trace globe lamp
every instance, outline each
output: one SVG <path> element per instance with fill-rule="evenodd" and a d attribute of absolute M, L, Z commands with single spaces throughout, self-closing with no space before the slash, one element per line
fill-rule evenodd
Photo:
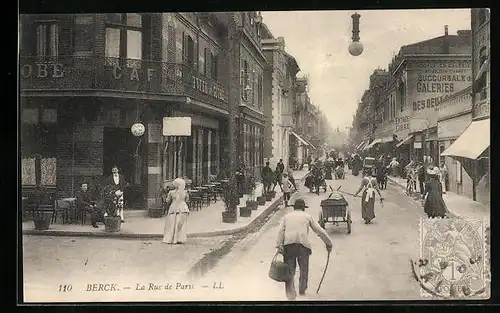
<path fill-rule="evenodd" d="M 352 40 L 348 48 L 349 53 L 353 56 L 358 56 L 362 54 L 363 50 L 363 46 L 361 42 L 360 43 L 359 31 L 360 33 L 359 26 L 359 21 L 361 16 L 357 13 L 356 13 L 351 16 L 353 21 Z"/>
<path fill-rule="evenodd" d="M 361 55 L 363 51 L 363 47 L 362 43 L 358 42 L 351 42 L 349 45 L 348 49 L 349 53 L 353 56 L 357 56 Z"/>

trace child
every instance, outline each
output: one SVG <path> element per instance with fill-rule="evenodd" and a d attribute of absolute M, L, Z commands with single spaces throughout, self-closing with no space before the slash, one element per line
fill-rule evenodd
<path fill-rule="evenodd" d="M 282 182 L 282 188 L 284 195 L 284 199 L 285 207 L 288 207 L 288 202 L 290 199 L 291 191 L 291 187 L 292 189 L 293 185 L 288 178 L 288 174 L 284 173 L 282 179 L 281 184 Z"/>

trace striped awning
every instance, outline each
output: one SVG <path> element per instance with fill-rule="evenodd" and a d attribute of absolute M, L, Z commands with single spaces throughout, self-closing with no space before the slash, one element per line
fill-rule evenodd
<path fill-rule="evenodd" d="M 295 138 L 296 136 L 296 139 L 304 145 L 310 145 L 309 143 L 297 134 L 295 132 L 291 131 L 290 132 Z"/>
<path fill-rule="evenodd" d="M 440 154 L 442 156 L 450 156 L 461 157 L 476 160 L 490 145 L 490 118 L 472 122 L 468 127 L 453 144 Z"/>
<path fill-rule="evenodd" d="M 413 137 L 413 135 L 411 135 L 401 141 L 397 144 L 396 143 L 396 147 L 399 147 L 406 144 L 409 144 L 410 141 Z"/>
<path fill-rule="evenodd" d="M 375 146 L 376 144 L 381 143 L 382 143 L 382 140 L 380 138 L 376 138 L 378 139 L 373 140 L 369 145 L 365 146 L 363 150 L 367 150 Z"/>

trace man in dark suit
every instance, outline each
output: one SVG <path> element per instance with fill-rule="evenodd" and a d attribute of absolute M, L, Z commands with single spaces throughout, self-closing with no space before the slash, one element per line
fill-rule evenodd
<path fill-rule="evenodd" d="M 88 190 L 88 183 L 83 183 L 80 190 L 76 194 L 76 202 L 78 210 L 84 210 L 91 213 L 91 222 L 93 227 L 98 228 L 97 222 L 103 222 L 103 214 L 101 210 L 92 199 L 91 193 Z"/>
<path fill-rule="evenodd" d="M 282 190 L 282 184 L 281 182 L 284 171 L 284 168 L 283 159 L 280 159 L 276 167 L 275 174 L 275 181 L 272 189 L 274 192 L 276 185 L 279 185 Z"/>
<path fill-rule="evenodd" d="M 122 200 L 121 203 L 123 204 L 123 199 L 124 189 L 129 185 L 125 180 L 124 176 L 120 174 L 119 175 L 119 170 L 117 166 L 116 165 L 112 167 L 112 175 L 111 175 L 107 178 L 105 182 L 106 186 L 111 186 L 117 196 L 120 196 Z M 118 209 L 118 214 L 120 215 L 122 223 L 124 222 L 123 207 L 123 205 Z"/>

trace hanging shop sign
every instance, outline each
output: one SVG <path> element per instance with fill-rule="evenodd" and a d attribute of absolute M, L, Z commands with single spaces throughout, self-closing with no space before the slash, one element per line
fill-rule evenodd
<path fill-rule="evenodd" d="M 191 117 L 163 117 L 163 128 L 162 132 L 163 136 L 191 136 Z"/>

